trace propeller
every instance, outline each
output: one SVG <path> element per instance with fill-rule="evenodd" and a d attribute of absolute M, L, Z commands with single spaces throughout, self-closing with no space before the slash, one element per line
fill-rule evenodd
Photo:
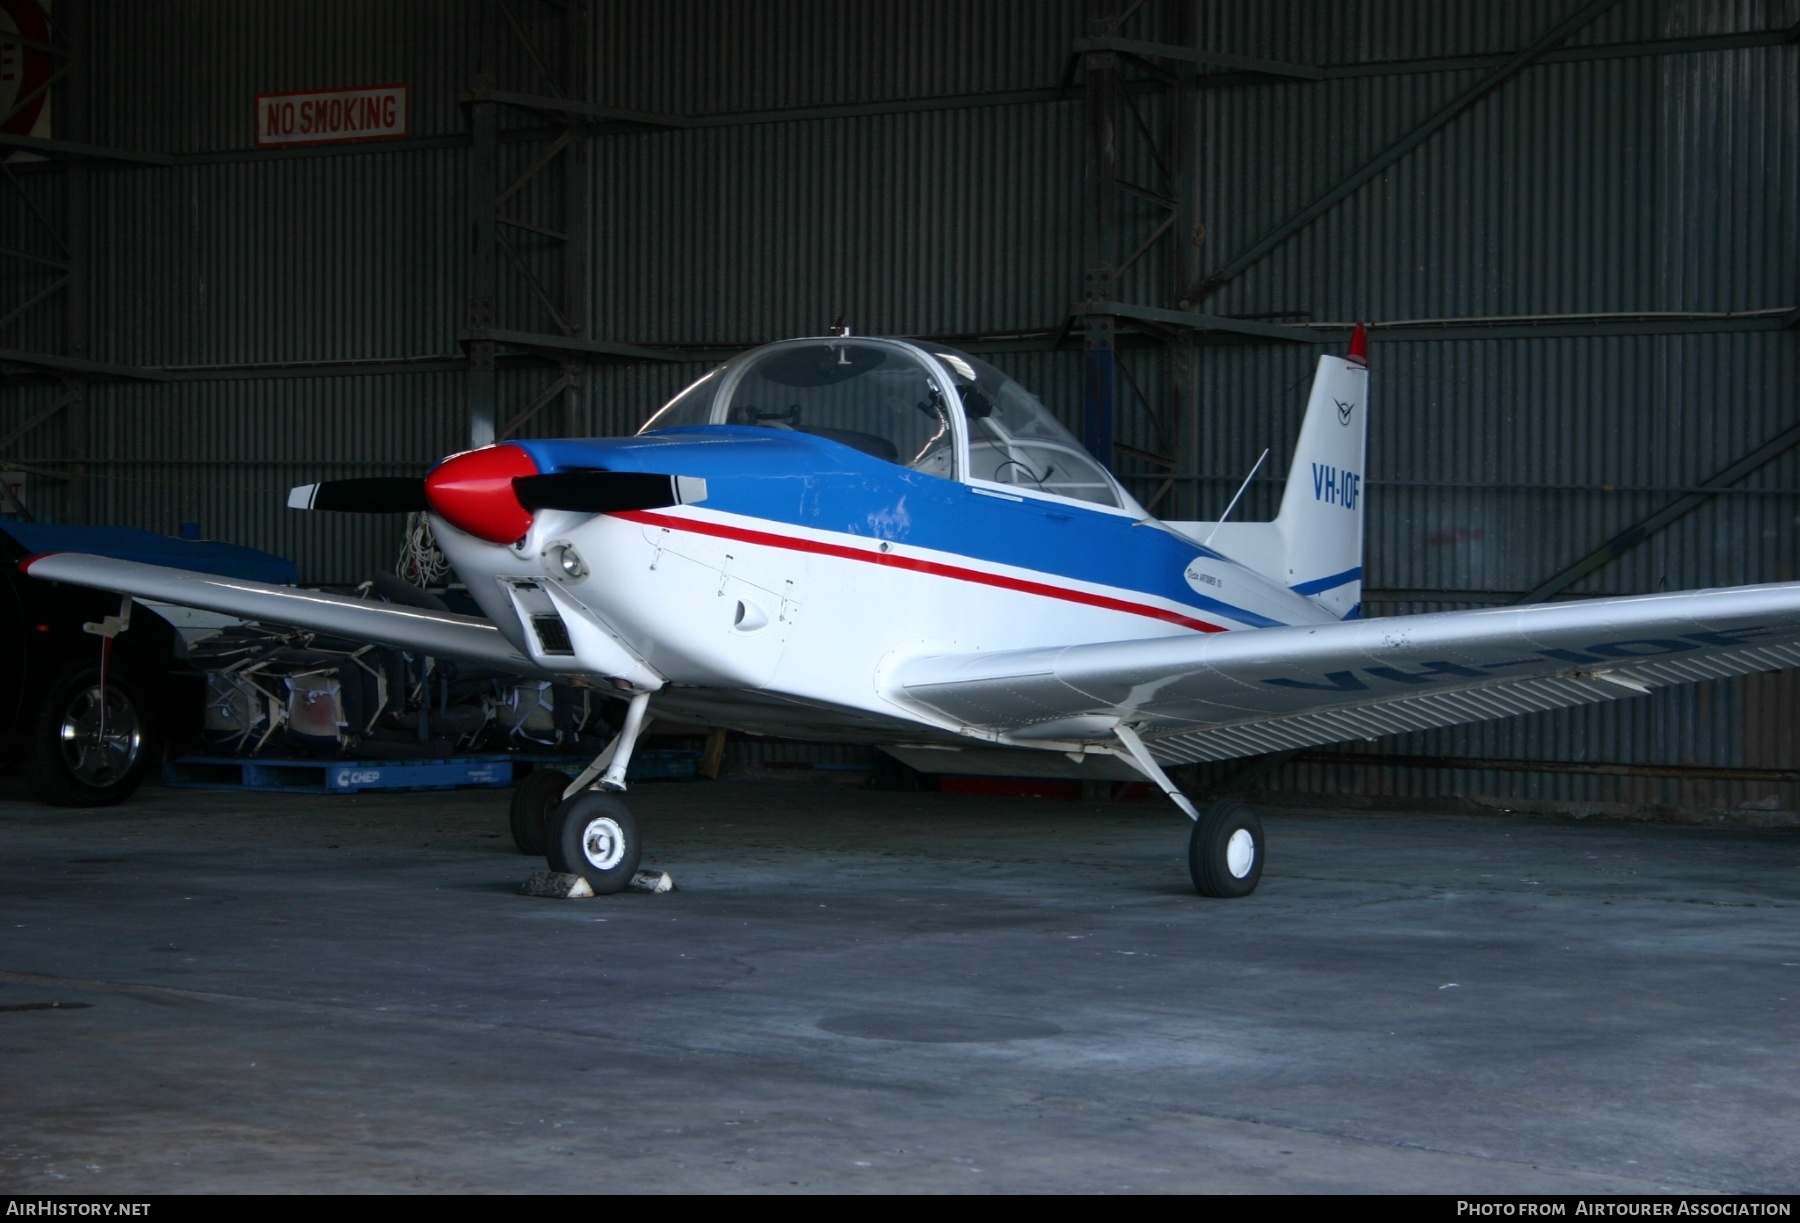
<path fill-rule="evenodd" d="M 707 493 L 705 479 L 649 473 L 584 470 L 515 477 L 512 483 L 515 496 L 527 510 L 551 509 L 590 513 L 606 513 L 663 508 L 705 500 Z"/>
<path fill-rule="evenodd" d="M 333 480 L 299 486 L 290 490 L 287 504 L 289 508 L 308 510 L 382 513 L 402 513 L 428 510 L 424 480 L 417 477 L 365 477 Z"/>
<path fill-rule="evenodd" d="M 294 487 L 286 504 L 294 509 L 348 512 L 395 513 L 430 510 L 460 529 L 492 543 L 511 543 L 526 535 L 535 511 L 551 509 L 593 514 L 662 508 L 704 501 L 708 495 L 704 478 L 588 469 L 539 474 L 531 456 L 519 446 L 504 444 L 458 454 L 437 465 L 424 479 L 409 477 L 373 477 L 333 480 Z"/>

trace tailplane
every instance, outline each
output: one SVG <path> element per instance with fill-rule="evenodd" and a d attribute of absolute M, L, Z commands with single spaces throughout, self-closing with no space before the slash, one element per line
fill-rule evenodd
<path fill-rule="evenodd" d="M 1358 324 L 1347 357 L 1321 356 L 1277 519 L 1270 523 L 1182 522 L 1167 524 L 1237 561 L 1276 580 L 1344 619 L 1358 617 L 1361 606 L 1368 372 L 1366 330 Z"/>

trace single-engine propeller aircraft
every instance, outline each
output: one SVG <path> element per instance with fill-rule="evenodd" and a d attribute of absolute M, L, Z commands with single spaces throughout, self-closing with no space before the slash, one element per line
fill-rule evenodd
<path fill-rule="evenodd" d="M 639 864 L 640 833 L 619 797 L 634 746 L 653 713 L 708 725 L 874 745 L 928 772 L 1148 778 L 1193 820 L 1189 869 L 1202 895 L 1244 896 L 1256 888 L 1265 858 L 1262 825 L 1240 802 L 1196 809 L 1167 768 L 1645 694 L 1661 686 L 1800 664 L 1800 583 L 1361 620 L 1360 614 L 1368 395 L 1366 340 L 1359 326 L 1347 357 L 1321 356 L 1278 516 L 1271 522 L 1161 522 L 1147 513 L 1023 386 L 979 358 L 930 342 L 839 335 L 774 342 L 731 359 L 676 396 L 630 438 L 512 441 L 453 455 L 418 479 L 344 479 L 295 488 L 288 504 L 308 511 L 428 511 L 436 538 L 486 619 L 69 553 L 22 561 L 30 575 L 590 684 L 628 701 L 621 731 L 586 771 L 545 797 L 547 859 L 602 893 L 623 888 Z"/>

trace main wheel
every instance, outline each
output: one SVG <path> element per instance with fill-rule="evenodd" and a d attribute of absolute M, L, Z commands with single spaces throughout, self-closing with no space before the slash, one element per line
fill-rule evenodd
<path fill-rule="evenodd" d="M 117 667 L 110 668 L 103 691 L 99 664 L 76 664 L 59 673 L 48 686 L 43 699 L 27 717 L 28 751 L 22 770 L 28 786 L 39 800 L 62 806 L 100 806 L 120 803 L 137 789 L 153 759 L 154 736 L 142 690 Z"/>
<path fill-rule="evenodd" d="M 641 844 L 635 822 L 622 799 L 590 789 L 560 804 L 551 815 L 546 859 L 553 870 L 583 876 L 597 896 L 623 890 L 637 871 L 641 854 Z"/>
<path fill-rule="evenodd" d="M 1189 849 L 1190 872 L 1196 890 L 1205 897 L 1235 898 L 1249 895 L 1257 887 L 1264 862 L 1264 834 L 1260 820 L 1249 806 L 1234 800 L 1224 800 L 1205 808 L 1192 830 Z"/>
<path fill-rule="evenodd" d="M 512 836 L 520 852 L 533 857 L 547 853 L 547 828 L 550 814 L 563 800 L 563 793 L 572 779 L 567 775 L 555 769 L 535 769 L 512 791 L 509 813 L 509 823 Z"/>

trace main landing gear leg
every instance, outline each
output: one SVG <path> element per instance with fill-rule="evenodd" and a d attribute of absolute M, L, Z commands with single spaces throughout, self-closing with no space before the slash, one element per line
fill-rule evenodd
<path fill-rule="evenodd" d="M 1114 730 L 1130 761 L 1194 821 L 1189 844 L 1189 870 L 1195 888 L 1203 897 L 1234 898 L 1250 895 L 1259 883 L 1264 857 L 1264 833 L 1259 819 L 1250 807 L 1233 799 L 1214 803 L 1201 813 L 1152 757 L 1134 730 L 1122 723 Z"/>
<path fill-rule="evenodd" d="M 632 815 L 616 794 L 626 789 L 625 774 L 638 739 L 651 722 L 646 716 L 649 692 L 633 695 L 622 729 L 609 746 L 565 789 L 563 800 L 550 815 L 545 858 L 553 870 L 581 875 L 597 896 L 622 890 L 636 873 L 641 855 L 641 840 Z M 587 789 L 597 776 L 600 780 L 596 789 Z"/>

